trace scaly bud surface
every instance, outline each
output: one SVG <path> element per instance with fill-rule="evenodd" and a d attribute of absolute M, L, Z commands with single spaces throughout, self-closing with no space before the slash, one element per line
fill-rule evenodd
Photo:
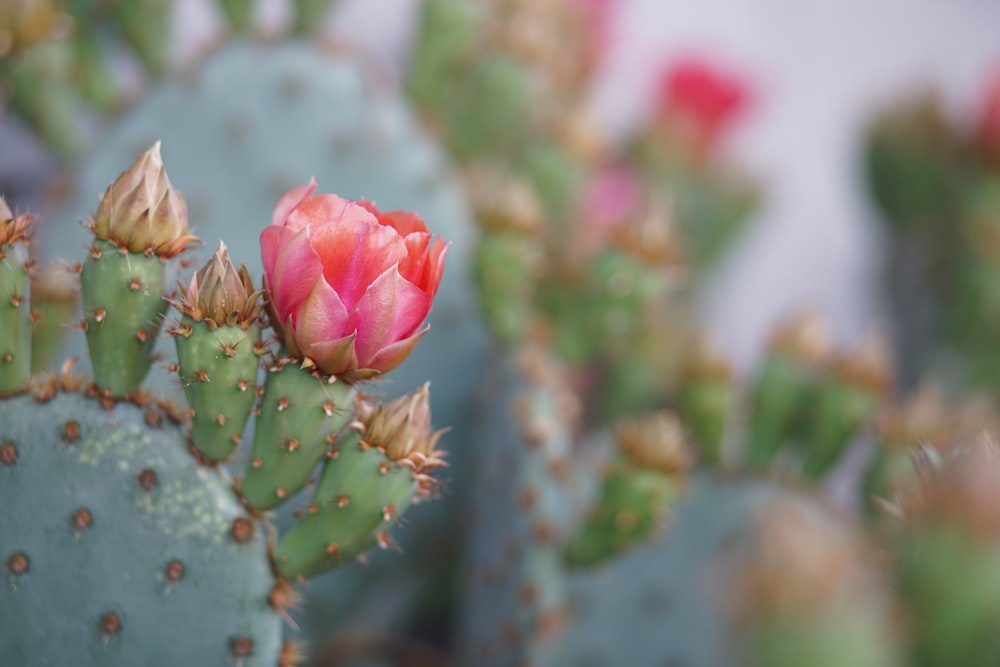
<path fill-rule="evenodd" d="M 160 142 L 156 142 L 151 148 L 141 155 L 106 191 L 101 200 L 93 221 L 93 234 L 99 239 L 111 242 L 133 253 L 155 254 L 167 258 L 174 257 L 198 239 L 188 233 L 188 219 L 187 208 L 182 193 L 173 189 L 167 176 L 160 152 Z"/>
<path fill-rule="evenodd" d="M 257 321 L 262 309 L 260 298 L 262 291 L 254 289 L 253 282 L 244 264 L 237 268 L 231 260 L 224 242 L 210 260 L 194 275 L 186 289 L 182 289 L 183 300 L 175 305 L 180 311 L 196 322 L 204 322 L 210 332 L 221 326 L 239 326 L 245 329 Z"/>

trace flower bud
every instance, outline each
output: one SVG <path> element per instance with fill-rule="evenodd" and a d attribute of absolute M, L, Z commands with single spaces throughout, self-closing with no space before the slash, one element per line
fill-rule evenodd
<path fill-rule="evenodd" d="M 26 214 L 15 216 L 3 198 L 0 198 L 0 261 L 6 257 L 7 248 L 17 243 L 26 243 L 30 240 L 33 224 L 35 219 L 33 215 Z"/>
<path fill-rule="evenodd" d="M 188 233 L 188 219 L 187 208 L 182 193 L 173 189 L 166 173 L 160 153 L 160 142 L 156 142 L 151 148 L 140 156 L 106 191 L 100 202 L 93 223 L 93 232 L 97 238 L 112 242 L 133 253 L 155 254 L 165 258 L 176 256 L 197 239 Z"/>
<path fill-rule="evenodd" d="M 396 399 L 389 404 L 377 407 L 368 414 L 361 415 L 366 422 L 364 440 L 368 445 L 378 447 L 384 450 L 388 458 L 394 461 L 419 459 L 418 463 L 435 457 L 437 442 L 445 430 L 431 431 L 431 423 L 429 383 L 425 383 L 421 388 L 409 394 Z"/>
<path fill-rule="evenodd" d="M 687 443 L 682 423 L 676 415 L 668 411 L 660 411 L 642 417 L 629 420 L 619 426 L 615 432 L 615 439 L 619 449 L 633 461 L 641 466 L 658 470 L 668 475 L 683 474 L 692 464 L 692 455 Z"/>
<path fill-rule="evenodd" d="M 229 257 L 225 244 L 220 242 L 220 247 L 210 260 L 192 277 L 182 303 L 176 306 L 195 321 L 205 321 L 211 331 L 222 325 L 248 327 L 257 319 L 262 307 L 258 300 L 262 292 L 254 289 L 253 282 L 244 264 L 237 269 Z"/>

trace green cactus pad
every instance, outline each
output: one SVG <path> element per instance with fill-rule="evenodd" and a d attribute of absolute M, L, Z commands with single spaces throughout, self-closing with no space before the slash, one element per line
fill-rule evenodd
<path fill-rule="evenodd" d="M 4 247 L 0 253 L 0 331 L 3 335 L 0 339 L 0 394 L 16 392 L 22 390 L 29 376 L 31 359 L 31 334 L 30 311 L 28 299 L 29 279 L 26 264 L 27 247 L 21 242 L 13 245 Z"/>
<path fill-rule="evenodd" d="M 158 410 L 121 403 L 106 412 L 95 400 L 78 393 L 59 393 L 47 401 L 28 395 L 0 402 L 0 431 L 5 442 L 16 448 L 17 457 L 5 457 L 0 470 L 0 553 L 9 578 L 0 589 L 0 657 L 9 665 L 77 665 L 81 666 L 188 665 L 231 667 L 237 663 L 233 653 L 253 646 L 242 666 L 274 667 L 280 648 L 282 622 L 267 602 L 273 582 L 263 530 L 253 530 L 227 480 L 219 471 L 199 466 L 186 450 L 184 434 Z M 233 531 L 236 519 L 244 523 L 242 531 Z"/>
<path fill-rule="evenodd" d="M 192 420 L 192 438 L 196 449 L 205 457 L 214 461 L 220 461 L 231 455 L 240 441 L 256 399 L 256 386 L 259 361 L 257 346 L 261 338 L 260 328 L 255 324 L 246 329 L 239 326 L 223 326 L 211 331 L 203 324 L 184 316 L 175 336 L 181 382 L 189 405 L 195 411 Z"/>
<path fill-rule="evenodd" d="M 792 631 L 757 624 L 750 636 L 734 623 L 730 611 L 733 575 L 740 576 L 739 563 L 733 563 L 733 555 L 753 538 L 756 522 L 778 507 L 789 507 L 811 514 L 819 511 L 811 499 L 763 482 L 696 478 L 690 493 L 673 507 L 665 536 L 626 552 L 603 567 L 574 574 L 569 579 L 571 619 L 562 639 L 562 650 L 552 665 L 557 667 L 629 665 L 634 667 L 748 665 L 767 667 L 814 664 L 848 666 L 890 667 L 897 665 L 887 606 L 876 583 L 870 600 L 865 593 L 849 597 L 850 613 L 807 628 L 797 627 Z M 839 522 L 837 515 L 823 511 L 819 515 Z M 799 663 L 788 661 L 797 655 Z"/>
<path fill-rule="evenodd" d="M 382 618 L 393 610 L 405 610 L 413 591 L 434 584 L 432 596 L 445 597 L 450 589 L 432 583 L 426 572 L 452 573 L 448 554 L 455 541 L 463 491 L 471 476 L 463 472 L 471 447 L 453 446 L 473 441 L 469 401 L 480 381 L 486 336 L 469 275 L 477 232 L 450 162 L 422 128 L 418 117 L 383 80 L 369 74 L 361 60 L 346 53 L 332 54 L 303 41 L 266 44 L 234 40 L 185 77 L 165 79 L 103 135 L 94 153 L 74 173 L 75 197 L 43 227 L 42 252 L 70 256 L 87 242 L 79 225 L 80 214 L 94 207 L 94 192 L 104 192 L 108 178 L 159 139 L 173 184 L 185 193 L 193 231 L 206 242 L 191 264 L 197 267 L 223 238 L 235 263 L 245 263 L 255 279 L 261 276 L 259 236 L 281 194 L 315 175 L 321 191 L 375 202 L 381 210 L 402 209 L 419 213 L 432 231 L 450 243 L 444 275 L 428 321 L 432 329 L 412 354 L 377 386 L 389 398 L 409 392 L 430 379 L 433 387 L 432 406 L 435 422 L 453 428 L 442 441 L 449 450 L 449 494 L 438 501 L 412 507 L 400 537 L 405 558 L 394 552 L 375 552 L 368 566 L 349 564 L 311 581 L 301 624 L 324 634 L 367 613 Z M 155 364 L 146 383 L 182 401 L 177 380 Z M 302 504 L 292 501 L 281 507 L 275 521 L 283 531 Z M 79 336 L 65 355 L 79 356 L 81 373 L 86 371 L 87 357 Z M 174 345 L 163 345 L 164 366 L 174 360 Z"/>
<path fill-rule="evenodd" d="M 851 438 L 873 418 L 880 403 L 880 397 L 871 390 L 831 377 L 818 387 L 812 402 L 811 418 L 802 441 L 808 446 L 803 462 L 803 471 L 809 478 L 818 479 L 839 461 Z"/>
<path fill-rule="evenodd" d="M 495 667 L 525 664 L 549 665 L 566 609 L 561 547 L 569 527 L 572 510 L 567 478 L 571 464 L 571 422 L 566 413 L 566 397 L 561 387 L 541 382 L 508 352 L 495 354 L 481 390 L 480 418 L 474 486 L 477 490 L 469 508 L 469 529 L 462 547 L 463 582 L 458 617 L 458 664 Z"/>
<path fill-rule="evenodd" d="M 709 378 L 687 380 L 680 388 L 680 406 L 686 425 L 689 427 L 701 461 L 709 466 L 718 466 L 724 462 L 726 453 L 724 449 L 728 418 L 734 411 L 737 405 L 738 397 L 732 382 L 727 379 Z"/>
<path fill-rule="evenodd" d="M 354 388 L 342 381 L 329 383 L 291 361 L 268 373 L 255 430 L 252 458 L 242 485 L 243 496 L 254 507 L 261 510 L 273 508 L 288 500 L 302 489 L 316 466 L 330 448 L 334 438 L 347 422 L 353 411 Z"/>
<path fill-rule="evenodd" d="M 287 579 L 313 576 L 351 561 L 375 545 L 378 535 L 398 520 L 414 499 L 416 487 L 409 470 L 389 460 L 380 450 L 362 445 L 356 431 L 350 431 L 341 438 L 328 458 L 307 514 L 290 529 L 275 549 L 274 558 L 280 573 Z M 386 535 L 382 544 L 389 546 Z"/>
<path fill-rule="evenodd" d="M 97 386 L 115 396 L 125 396 L 137 390 L 153 363 L 153 352 L 168 305 L 165 299 L 166 271 L 161 257 L 126 252 L 106 241 L 95 239 L 81 275 L 82 300 L 87 341 Z"/>
<path fill-rule="evenodd" d="M 777 454 L 804 408 L 808 403 L 812 379 L 812 369 L 805 362 L 790 355 L 777 351 L 768 355 L 761 364 L 752 391 L 752 408 L 746 441 L 745 459 L 749 466 L 760 469 L 767 467 Z"/>
<path fill-rule="evenodd" d="M 657 470 L 641 467 L 619 453 L 606 472 L 600 496 L 580 529 L 569 542 L 566 549 L 566 561 L 572 567 L 588 567 L 606 561 L 618 553 L 648 539 L 665 520 L 669 503 L 676 498 L 680 489 L 678 476 L 667 475 Z"/>

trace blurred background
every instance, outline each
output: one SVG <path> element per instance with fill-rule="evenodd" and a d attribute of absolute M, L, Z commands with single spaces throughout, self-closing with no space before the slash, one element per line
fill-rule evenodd
<path fill-rule="evenodd" d="M 999 422 L 1000 356 L 1000 5 L 986 0 L 333 0 L 0 0 L 0 190 L 14 210 L 41 213 L 42 259 L 80 255 L 98 194 L 138 154 L 159 139 L 170 178 L 187 196 L 193 229 L 206 241 L 195 263 L 224 237 L 234 259 L 260 275 L 257 239 L 279 195 L 315 175 L 321 191 L 419 212 L 452 246 L 426 341 L 380 388 L 397 395 L 431 380 L 435 424 L 452 428 L 442 441 L 451 463 L 441 498 L 412 510 L 398 536 L 404 554 L 381 552 L 311 581 L 298 617 L 316 665 L 822 666 L 996 665 L 999 605 L 972 594 L 1000 580 L 997 455 L 960 454 Z M 281 531 L 308 502 L 297 497 L 274 520 Z M 936 543 L 942 523 L 963 536 L 953 552 Z M 76 335 L 46 362 L 85 353 Z M 177 383 L 162 372 L 153 384 L 176 396 Z M 67 292 L 38 286 L 35 293 L 55 301 Z"/>
<path fill-rule="evenodd" d="M 651 114 L 658 77 L 664 65 L 681 56 L 703 57 L 739 72 L 752 92 L 750 110 L 729 135 L 725 149 L 766 184 L 767 197 L 755 214 L 755 222 L 713 277 L 700 309 L 741 368 L 748 368 L 776 322 L 807 303 L 828 313 L 840 337 L 854 338 L 886 314 L 877 289 L 885 240 L 862 183 L 862 138 L 873 113 L 912 91 L 934 87 L 954 121 L 970 125 L 984 103 L 985 86 L 1000 65 L 1000 48 L 992 27 L 1000 17 L 1000 8 L 987 0 L 850 2 L 794 2 L 787 0 L 676 2 L 672 0 L 618 0 L 609 21 L 607 46 L 584 101 L 596 120 L 611 136 L 620 137 Z M 416 0 L 344 0 L 323 19 L 322 32 L 328 39 L 360 49 L 379 74 L 398 82 L 405 68 L 421 3 Z M 222 38 L 227 26 L 217 5 L 203 0 L 176 0 L 169 11 L 172 64 L 189 68 Z M 16 186 L 25 162 L 42 164 L 43 146 L 22 121 L 13 118 L 8 102 L 2 134 L 0 177 Z M 292 3 L 282 0 L 250 1 L 257 32 L 274 38 L 288 30 L 293 20 Z M 135 64 L 122 57 L 112 66 L 130 96 L 141 94 Z M 15 201 L 28 196 L 29 186 L 5 193 Z"/>

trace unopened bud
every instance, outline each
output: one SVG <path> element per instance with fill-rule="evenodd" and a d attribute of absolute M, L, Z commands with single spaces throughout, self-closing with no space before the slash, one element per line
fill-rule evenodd
<path fill-rule="evenodd" d="M 19 242 L 25 242 L 29 240 L 34 220 L 33 216 L 26 214 L 19 216 L 14 215 L 4 199 L 0 196 L 0 259 L 4 258 L 4 249 Z"/>
<path fill-rule="evenodd" d="M 816 311 L 806 311 L 780 324 L 775 332 L 770 345 L 772 350 L 779 351 L 806 362 L 818 365 L 827 361 L 832 351 L 832 337 L 827 322 Z"/>
<path fill-rule="evenodd" d="M 430 407 L 429 383 L 425 383 L 421 388 L 409 394 L 396 399 L 389 404 L 376 408 L 368 418 L 364 438 L 369 444 L 384 449 L 388 458 L 396 461 L 408 458 L 414 454 L 429 456 L 433 454 L 438 440 L 444 431 L 432 432 Z"/>
<path fill-rule="evenodd" d="M 166 173 L 160 153 L 159 141 L 137 159 L 106 191 L 100 202 L 93 223 L 93 232 L 96 237 L 116 244 L 134 253 L 150 252 L 168 258 L 177 255 L 197 239 L 188 233 L 188 219 L 187 208 L 182 193 L 173 189 Z"/>
<path fill-rule="evenodd" d="M 618 427 L 615 433 L 615 440 L 620 450 L 636 463 L 645 467 L 656 469 L 669 475 L 683 473 L 691 464 L 691 453 L 686 440 L 682 424 L 676 415 L 668 411 L 660 411 L 646 416 L 629 420 Z"/>
<path fill-rule="evenodd" d="M 210 330 L 223 325 L 248 327 L 258 316 L 262 307 L 258 300 L 262 292 L 254 290 L 252 278 L 243 264 L 237 269 L 229 257 L 225 244 L 220 242 L 220 247 L 210 260 L 193 276 L 187 288 L 185 300 L 179 306 L 180 310 L 196 321 L 207 321 Z"/>

